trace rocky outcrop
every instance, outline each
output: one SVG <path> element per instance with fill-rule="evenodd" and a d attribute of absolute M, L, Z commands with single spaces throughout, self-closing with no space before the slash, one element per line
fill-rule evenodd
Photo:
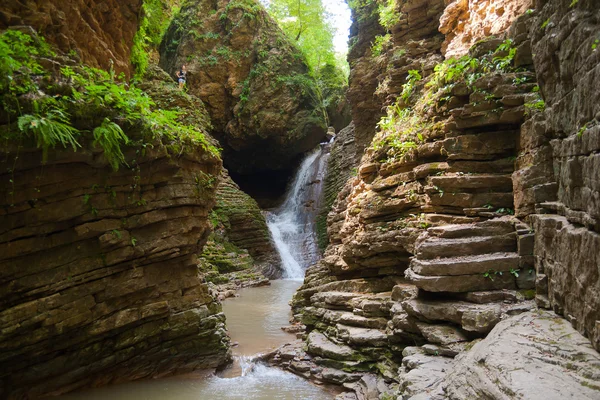
<path fill-rule="evenodd" d="M 281 262 L 274 248 L 266 222 L 265 217 L 255 200 L 241 190 L 237 184 L 232 180 L 224 168 L 216 193 L 217 203 L 211 214 L 211 218 L 215 226 L 215 234 L 220 236 L 220 241 L 226 241 L 232 243 L 236 248 L 246 250 L 250 258 L 250 265 L 256 265 L 266 276 L 274 278 L 281 276 Z M 224 270 L 220 272 L 231 272 Z"/>
<path fill-rule="evenodd" d="M 588 337 L 596 349 L 600 349 L 600 317 L 598 307 L 600 251 L 597 246 L 600 230 L 600 189 L 597 182 L 600 160 L 598 152 L 600 148 L 600 99 L 598 81 L 600 53 L 597 49 L 600 13 L 593 2 L 571 2 L 554 0 L 540 5 L 529 27 L 537 76 L 545 102 L 545 110 L 521 129 L 520 151 L 513 179 L 520 192 L 514 196 L 520 200 L 519 215 L 530 216 L 536 231 L 535 248 L 535 261 L 538 274 L 537 292 L 539 305 L 552 309 L 569 320 L 578 331 Z"/>
<path fill-rule="evenodd" d="M 13 186 L 2 190 L 3 206 L 1 252 L 1 320 L 2 337 L 0 356 L 3 397 L 36 397 L 42 394 L 63 392 L 82 387 L 218 366 L 227 359 L 228 347 L 223 314 L 198 273 L 195 259 L 210 231 L 207 214 L 214 203 L 214 188 L 199 188 L 194 178 L 199 174 L 218 175 L 220 160 L 208 158 L 202 151 L 175 159 L 159 146 L 142 157 L 137 157 L 137 170 L 112 173 L 108 165 L 99 161 L 93 151 L 74 154 L 65 150 L 55 152 L 47 164 L 40 167 L 41 152 L 22 149 L 17 163 L 11 163 Z M 138 184 L 139 190 L 131 192 L 132 184 Z M 127 159 L 135 157 L 134 148 Z"/>
<path fill-rule="evenodd" d="M 474 345 L 470 351 L 458 356 L 441 385 L 446 398 L 455 400 L 468 398 L 487 399 L 562 399 L 566 398 L 595 399 L 600 393 L 600 387 L 597 383 L 600 378 L 600 355 L 590 346 L 589 341 L 571 327 L 567 321 L 551 312 L 525 313 L 502 322 L 482 341 Z"/>
<path fill-rule="evenodd" d="M 325 136 L 325 110 L 320 108 L 314 81 L 308 74 L 308 68 L 299 50 L 293 46 L 259 3 L 253 0 L 203 1 L 186 3 L 167 31 L 161 47 L 161 66 L 174 75 L 183 63 L 187 65 L 189 91 L 202 99 L 206 104 L 214 126 L 214 134 L 221 142 L 227 167 L 233 172 L 248 174 L 262 171 L 286 169 L 293 165 L 299 155 L 315 147 Z"/>
<path fill-rule="evenodd" d="M 570 228 L 566 219 L 540 215 L 525 219 L 533 210 L 552 209 L 552 191 L 559 187 L 547 178 L 554 173 L 547 164 L 549 152 L 543 141 L 544 105 L 536 79 L 527 27 L 532 26 L 536 13 L 531 11 L 515 19 L 507 33 L 478 42 L 464 58 L 442 61 L 438 52 L 443 41 L 436 34 L 420 39 L 435 49 L 428 55 L 403 54 L 403 59 L 387 69 L 390 80 L 401 76 L 404 84 L 395 89 L 397 98 L 363 156 L 356 177 L 350 177 L 339 194 L 328 217 L 328 236 L 330 243 L 321 262 L 310 268 L 292 303 L 296 319 L 306 326 L 306 353 L 293 356 L 314 363 L 318 369 L 296 368 L 292 358 L 287 358 L 285 368 L 318 381 L 326 380 L 323 370 L 337 383 L 355 392 L 347 398 L 376 398 L 392 391 L 399 398 L 445 398 L 456 388 L 456 398 L 497 398 L 481 389 L 465 395 L 468 384 L 447 384 L 448 372 L 457 368 L 455 357 L 461 353 L 464 360 L 476 351 L 468 349 L 495 330 L 504 319 L 536 309 L 536 289 L 538 304 L 550 304 L 543 291 L 551 292 L 555 311 L 567 313 L 559 307 L 567 303 L 573 325 L 593 339 L 597 284 L 595 251 L 583 253 L 584 246 L 595 249 L 595 233 L 588 232 L 594 221 L 580 213 L 588 228 Z M 417 39 L 421 31 L 410 23 L 401 34 Z M 376 374 L 375 386 L 355 383 L 369 374 Z M 504 392 L 525 390 L 516 383 L 507 383 Z M 566 266 L 572 257 L 586 266 Z M 572 276 L 585 276 L 586 285 L 580 285 Z M 399 42 L 393 41 L 386 53 L 392 53 Z M 582 344 L 577 339 L 572 352 L 580 351 Z M 540 375 L 558 372 L 540 369 Z M 391 27 L 392 38 L 401 31 Z M 593 195 L 588 191 L 581 191 L 591 200 Z M 409 64 L 419 59 L 423 64 Z M 401 2 L 398 9 L 409 6 Z"/>
<path fill-rule="evenodd" d="M 440 20 L 439 29 L 446 37 L 442 47 L 442 51 L 446 57 L 458 57 L 468 53 L 468 51 L 477 41 L 493 35 L 502 34 L 508 30 L 515 19 L 523 14 L 528 10 L 533 8 L 533 0 L 488 0 L 484 1 L 464 0 L 453 0 L 446 8 Z"/>
<path fill-rule="evenodd" d="M 76 53 L 83 63 L 108 70 L 113 64 L 117 73 L 124 72 L 131 76 L 132 69 L 130 59 L 133 39 L 138 29 L 142 6 L 142 2 L 138 0 L 90 2 L 81 0 L 71 0 L 56 2 L 50 2 L 43 0 L 26 1 L 22 0 L 5 0 L 0 8 L 0 31 L 12 26 L 25 25 L 32 26 L 52 44 L 65 53 Z"/>
<path fill-rule="evenodd" d="M 323 250 L 326 248 L 329 240 L 327 233 L 327 217 L 338 195 L 352 174 L 356 174 L 357 157 L 355 139 L 354 124 L 352 123 L 337 134 L 331 148 L 327 163 L 327 170 L 322 188 L 321 202 L 316 219 L 316 230 L 319 247 Z"/>
<path fill-rule="evenodd" d="M 353 2 L 352 13 L 353 24 L 350 33 L 350 48 L 348 58 L 351 68 L 347 97 L 352 109 L 352 119 L 355 125 L 355 137 L 359 157 L 369 145 L 377 129 L 377 124 L 385 112 L 385 107 L 393 103 L 400 93 L 408 75 L 408 70 L 419 69 L 432 70 L 435 64 L 441 60 L 440 50 L 444 36 L 437 31 L 438 21 L 444 9 L 444 0 L 413 1 L 394 1 L 395 11 L 399 16 L 399 22 L 390 28 L 388 39 L 380 53 L 375 52 L 373 44 L 386 37 L 386 30 L 379 25 L 378 2 Z"/>
<path fill-rule="evenodd" d="M 31 398 L 71 391 L 79 388 L 216 367 L 226 362 L 229 356 L 229 341 L 220 304 L 212 295 L 197 267 L 197 258 L 211 230 L 208 214 L 215 203 L 215 193 L 223 162 L 204 135 L 206 114 L 200 101 L 182 93 L 158 69 L 150 68 L 146 88 L 151 95 L 156 90 L 166 97 L 157 96 L 154 104 L 138 89 L 127 89 L 108 74 L 91 70 L 82 71 L 71 60 L 59 57 L 40 61 L 53 68 L 35 82 L 34 96 L 15 96 L 24 112 L 31 112 L 32 103 L 58 105 L 58 99 L 65 99 L 63 115 L 73 115 L 71 119 L 63 119 L 62 132 L 69 126 L 76 131 L 79 146 L 38 149 L 30 137 L 20 132 L 12 115 L 9 123 L 0 127 L 4 136 L 0 197 L 0 267 L 0 398 Z M 108 94 L 98 103 L 86 89 L 87 97 L 69 97 L 87 81 L 93 75 L 96 90 L 111 90 L 121 101 L 118 109 Z M 179 107 L 179 121 L 194 120 L 194 126 L 178 125 L 164 114 L 157 114 L 135 107 L 139 102 L 149 107 L 165 106 Z M 119 121 L 130 141 L 128 146 L 114 138 L 115 124 L 109 125 L 114 133 L 94 129 L 96 123 L 106 127 L 106 119 Z M 98 145 L 108 135 L 123 152 L 123 159 L 114 163 L 108 152 L 116 153 L 115 147 Z M 50 114 L 36 115 L 30 125 L 57 124 Z M 146 119 L 163 118 L 151 125 L 152 135 L 147 135 Z M 11 132 L 19 132 L 19 141 L 12 140 Z"/>

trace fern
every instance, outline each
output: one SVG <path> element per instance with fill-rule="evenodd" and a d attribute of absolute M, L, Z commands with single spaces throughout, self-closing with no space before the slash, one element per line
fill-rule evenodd
<path fill-rule="evenodd" d="M 74 151 L 81 146 L 76 139 L 80 132 L 75 128 L 70 125 L 69 116 L 66 112 L 58 109 L 54 109 L 47 112 L 45 116 L 37 114 L 27 114 L 18 118 L 18 127 L 20 131 L 27 135 L 32 133 L 35 139 L 37 147 L 42 149 L 43 153 L 42 160 L 44 163 L 47 161 L 48 149 L 54 147 L 58 144 L 62 144 L 65 148 L 70 145 Z"/>
<path fill-rule="evenodd" d="M 120 164 L 126 164 L 124 155 L 121 149 L 121 143 L 128 144 L 129 140 L 119 125 L 105 118 L 101 125 L 95 128 L 93 132 L 94 140 L 94 145 L 100 146 L 104 151 L 105 157 L 115 171 L 117 171 Z"/>

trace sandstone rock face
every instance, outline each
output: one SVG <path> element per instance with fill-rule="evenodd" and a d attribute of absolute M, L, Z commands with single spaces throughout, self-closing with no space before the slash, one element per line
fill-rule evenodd
<path fill-rule="evenodd" d="M 74 153 L 58 150 L 44 167 L 38 165 L 42 155 L 37 151 L 22 151 L 18 161 L 13 167 L 14 195 L 2 190 L 3 206 L 1 252 L 0 320 L 2 335 L 0 359 L 3 397 L 38 396 L 49 392 L 58 393 L 82 387 L 218 366 L 227 359 L 228 341 L 220 306 L 209 293 L 198 272 L 195 259 L 210 231 L 207 216 L 214 202 L 214 189 L 198 189 L 194 178 L 198 173 L 219 174 L 220 162 L 200 152 L 172 160 L 163 149 L 157 148 L 138 160 L 139 173 L 128 171 L 111 174 L 109 166 L 98 161 L 92 151 Z M 137 183 L 139 189 L 133 193 L 130 186 Z"/>
<path fill-rule="evenodd" d="M 223 233 L 227 240 L 242 249 L 246 249 L 253 260 L 267 277 L 281 277 L 281 270 L 279 257 L 273 245 L 264 215 L 255 200 L 242 191 L 236 183 L 232 180 L 224 168 L 216 194 L 217 202 L 212 215 L 216 216 L 224 231 Z"/>
<path fill-rule="evenodd" d="M 183 63 L 187 65 L 189 91 L 202 99 L 206 104 L 215 129 L 214 133 L 223 146 L 225 163 L 231 171 L 244 174 L 289 168 L 299 155 L 315 147 L 325 136 L 325 110 L 320 109 L 312 78 L 307 74 L 308 68 L 299 51 L 292 45 L 258 2 L 253 0 L 225 1 L 194 1 L 186 4 L 170 26 L 161 46 L 161 66 L 174 75 Z"/>
<path fill-rule="evenodd" d="M 533 7 L 533 0 L 488 0 L 484 1 L 470 0 L 453 0 L 446 8 L 440 20 L 439 29 L 446 37 L 442 47 L 442 51 L 446 57 L 459 57 L 467 53 L 470 47 L 478 41 L 489 36 L 501 34 L 508 30 L 514 20 Z"/>
<path fill-rule="evenodd" d="M 352 122 L 350 125 L 340 131 L 336 136 L 331 148 L 327 166 L 327 172 L 323 184 L 321 205 L 316 220 L 317 235 L 319 241 L 319 245 L 323 250 L 327 245 L 329 240 L 327 233 L 327 217 L 332 207 L 335 200 L 347 181 L 354 174 L 353 169 L 357 164 L 356 144 L 355 141 L 354 126 Z"/>
<path fill-rule="evenodd" d="M 534 312 L 512 317 L 500 323 L 485 339 L 478 343 L 469 351 L 459 356 L 441 385 L 447 399 L 510 399 L 519 398 L 536 400 L 573 398 L 582 399 L 597 399 L 600 393 L 600 387 L 596 384 L 600 378 L 600 355 L 590 346 L 589 341 L 571 327 L 567 321 L 550 312 Z"/>
<path fill-rule="evenodd" d="M 0 30 L 11 26 L 24 25 L 32 26 L 51 43 L 59 48 L 62 52 L 76 51 L 83 63 L 108 70 L 113 62 L 116 71 L 131 74 L 132 70 L 130 59 L 133 37 L 137 33 L 142 2 L 138 0 L 127 0 L 123 1 L 113 0 L 98 2 L 92 2 L 81 0 L 70 0 L 55 2 L 50 2 L 43 0 L 26 1 L 22 0 L 9 0 L 3 2 L 0 12 Z"/>
<path fill-rule="evenodd" d="M 597 181 L 600 162 L 600 101 L 598 76 L 600 72 L 599 53 L 596 43 L 600 15 L 595 2 L 549 1 L 540 6 L 529 29 L 538 79 L 546 104 L 545 112 L 533 119 L 521 137 L 522 156 L 518 160 L 518 170 L 514 177 L 524 189 L 521 196 L 524 207 L 523 214 L 538 214 L 533 217 L 536 226 L 535 259 L 539 276 L 537 290 L 540 305 L 551 308 L 571 321 L 574 327 L 591 340 L 596 349 L 600 349 L 600 317 L 597 312 L 600 267 L 597 243 L 600 230 L 600 188 Z"/>
<path fill-rule="evenodd" d="M 4 398 L 30 398 L 62 393 L 85 387 L 217 367 L 229 358 L 229 341 L 220 304 L 213 297 L 198 270 L 197 258 L 211 230 L 208 215 L 215 202 L 215 194 L 221 167 L 221 159 L 200 146 L 185 142 L 186 152 L 178 152 L 158 141 L 124 147 L 126 165 L 114 173 L 102 151 L 83 138 L 79 152 L 58 148 L 49 153 L 47 163 L 42 164 L 41 149 L 8 147 L 2 161 L 1 190 L 0 267 L 0 396 Z M 193 118 L 201 127 L 203 103 L 182 93 L 161 79 L 161 74 L 152 69 L 155 79 L 147 83 L 148 92 L 159 86 L 161 93 L 173 92 L 167 98 L 181 106 L 182 118 Z M 134 140 L 137 134 L 133 128 L 128 134 Z M 96 116 L 74 122 L 84 124 Z M 194 109 L 186 114 L 185 108 L 192 105 Z"/>
<path fill-rule="evenodd" d="M 400 93 L 410 70 L 423 68 L 432 71 L 434 64 L 442 60 L 439 53 L 444 36 L 437 31 L 438 21 L 444 10 L 444 0 L 408 1 L 397 1 L 397 11 L 401 13 L 400 21 L 391 30 L 391 43 L 380 56 L 372 54 L 372 45 L 377 36 L 386 34 L 378 21 L 377 2 L 359 2 L 352 6 L 352 14 L 353 24 L 350 31 L 350 49 L 348 58 L 351 68 L 349 80 L 349 89 L 347 94 L 352 110 L 352 119 L 355 125 L 356 144 L 359 157 L 375 135 L 377 123 L 385 112 L 385 106 L 390 105 Z"/>
<path fill-rule="evenodd" d="M 307 347 L 316 365 L 355 374 L 371 371 L 386 382 L 374 394 L 393 393 L 400 398 L 446 398 L 437 386 L 454 366 L 453 358 L 490 333 L 505 318 L 535 309 L 534 235 L 530 226 L 514 217 L 515 162 L 525 123 L 539 117 L 529 106 L 538 98 L 529 41 L 522 29 L 532 22 L 530 13 L 515 21 L 506 36 L 482 41 L 470 49 L 470 57 L 480 65 L 509 56 L 513 70 L 491 67 L 462 82 L 445 82 L 443 99 L 430 92 L 452 63 L 440 65 L 443 37 L 426 22 L 443 12 L 443 6 L 435 2 L 398 2 L 398 8 L 406 13 L 392 30 L 392 43 L 385 56 L 388 70 L 378 78 L 392 84 L 372 104 L 384 105 L 396 100 L 398 110 L 411 105 L 409 117 L 397 111 L 395 122 L 381 121 L 393 127 L 370 136 L 360 132 L 357 121 L 363 114 L 354 113 L 356 154 L 363 153 L 359 140 L 371 141 L 358 166 L 356 176 L 349 176 L 328 217 L 328 245 L 322 261 L 308 270 L 305 281 L 293 300 L 294 315 L 308 330 L 308 338 L 328 345 Z M 356 398 L 368 398 L 352 377 L 327 371 L 327 375 L 355 392 Z M 353 64 L 353 74 L 367 79 L 366 62 L 364 58 Z M 367 109 L 369 100 L 351 98 L 352 110 Z M 352 80 L 349 92 L 365 90 L 365 82 Z M 498 48 L 509 37 L 515 49 L 512 53 Z M 416 81 L 409 71 L 414 69 L 420 73 Z M 326 354 L 323 347 L 340 350 Z M 406 144 L 406 149 L 398 150 L 399 142 Z M 519 206 L 528 204 L 526 199 L 519 199 Z M 379 67 L 370 65 L 369 74 Z M 430 99 L 420 108 L 421 99 Z M 317 371 L 310 379 L 320 379 Z"/>

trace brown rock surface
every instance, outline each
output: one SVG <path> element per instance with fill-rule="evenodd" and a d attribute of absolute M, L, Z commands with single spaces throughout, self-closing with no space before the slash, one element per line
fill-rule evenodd
<path fill-rule="evenodd" d="M 0 398 L 36 398 L 48 394 L 58 394 L 85 387 L 192 371 L 201 368 L 216 368 L 229 358 L 229 342 L 220 305 L 210 292 L 197 268 L 197 258 L 211 230 L 208 214 L 215 203 L 215 193 L 222 164 L 219 156 L 200 143 L 180 138 L 178 142 L 186 151 L 159 136 L 144 140 L 137 124 L 123 126 L 132 143 L 123 147 L 125 161 L 119 171 L 113 171 L 101 147 L 94 146 L 85 134 L 77 137 L 82 146 L 77 153 L 59 146 L 48 152 L 47 162 L 43 163 L 42 150 L 31 147 L 25 139 L 19 146 L 9 141 L 5 142 L 0 179 L 4 183 L 0 190 Z M 156 70 L 151 68 L 146 88 L 150 92 L 171 93 L 166 99 L 156 96 L 156 104 L 181 108 L 181 120 L 192 119 L 199 130 L 205 130 L 206 115 L 201 102 L 180 92 Z M 72 102 L 70 111 L 82 117 L 72 120 L 76 129 L 87 129 L 97 119 L 115 112 L 107 107 L 87 109 L 85 103 Z M 44 87 L 37 91 L 38 96 L 46 96 Z M 1 129 L 17 129 L 9 125 Z"/>
<path fill-rule="evenodd" d="M 516 18 L 520 16 L 533 6 L 533 0 L 487 0 L 483 1 L 471 0 L 453 0 L 446 8 L 440 20 L 439 29 L 446 37 L 442 47 L 442 51 L 446 58 L 466 55 L 473 43 L 492 35 L 497 35 L 506 32 Z"/>
<path fill-rule="evenodd" d="M 100 1 L 64 0 L 51 2 L 44 0 L 8 0 L 3 2 L 0 8 L 0 30 L 19 25 L 29 25 L 64 53 L 76 51 L 83 63 L 108 70 L 113 62 L 116 71 L 131 74 L 132 70 L 130 57 L 133 38 L 137 31 L 142 4 L 141 0 L 116 0 Z"/>
<path fill-rule="evenodd" d="M 259 3 L 253 0 L 227 1 L 192 1 L 185 4 L 170 26 L 161 46 L 161 66 L 174 76 L 182 64 L 188 64 L 187 84 L 189 91 L 202 99 L 206 104 L 214 126 L 214 133 L 224 149 L 224 158 L 230 171 L 245 174 L 290 168 L 299 155 L 315 147 L 326 135 L 324 112 L 318 104 L 314 81 L 308 74 L 308 68 L 301 53 L 287 38 Z"/>

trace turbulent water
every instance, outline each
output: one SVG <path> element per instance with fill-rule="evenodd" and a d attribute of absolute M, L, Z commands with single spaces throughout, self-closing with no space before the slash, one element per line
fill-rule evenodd
<path fill-rule="evenodd" d="M 233 348 L 235 361 L 233 366 L 219 375 L 201 376 L 193 375 L 135 382 L 86 391 L 60 397 L 61 400 L 234 400 L 240 399 L 257 400 L 294 400 L 298 399 L 315 400 L 329 400 L 333 398 L 332 394 L 292 374 L 278 369 L 255 363 L 253 359 L 255 355 L 266 352 L 291 340 L 293 336 L 282 331 L 280 327 L 287 324 L 291 315 L 288 302 L 300 283 L 299 281 L 281 280 L 273 281 L 271 286 L 265 287 L 242 289 L 239 298 L 226 300 L 223 307 L 227 318 L 228 329 L 233 340 L 240 344 Z"/>
<path fill-rule="evenodd" d="M 307 267 L 317 262 L 320 256 L 315 231 L 315 219 L 318 211 L 323 179 L 326 171 L 328 146 L 324 144 L 312 151 L 302 162 L 282 205 L 277 209 L 269 214 L 267 218 L 268 226 L 274 241 L 276 248 L 282 259 L 284 277 L 290 279 L 302 279 Z"/>

